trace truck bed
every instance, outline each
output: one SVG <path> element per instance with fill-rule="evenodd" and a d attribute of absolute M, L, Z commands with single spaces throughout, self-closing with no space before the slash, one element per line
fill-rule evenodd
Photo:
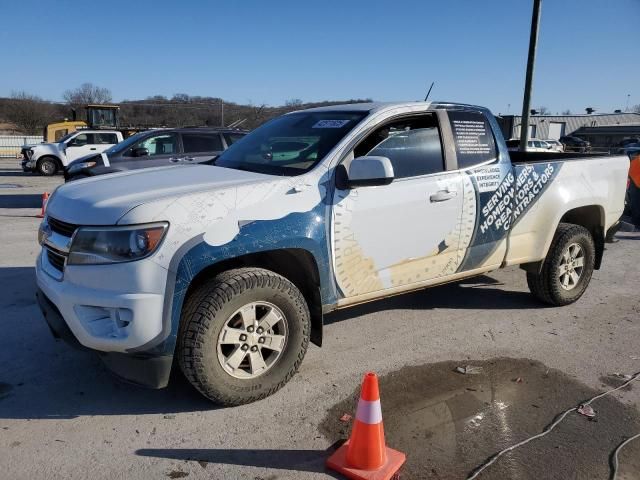
<path fill-rule="evenodd" d="M 533 163 L 539 163 L 559 161 L 567 161 L 614 156 L 614 155 L 599 153 L 558 152 L 532 152 L 510 151 L 509 154 L 512 164 Z"/>

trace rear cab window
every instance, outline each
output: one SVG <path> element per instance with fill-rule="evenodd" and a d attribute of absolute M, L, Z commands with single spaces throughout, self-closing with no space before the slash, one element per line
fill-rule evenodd
<path fill-rule="evenodd" d="M 496 144 L 491 127 L 486 117 L 482 112 L 476 111 L 457 111 L 453 110 L 448 112 L 449 119 L 454 140 L 457 159 L 458 169 L 467 169 L 479 165 L 489 163 L 497 159 L 497 155 Z M 519 140 L 513 140 L 514 146 L 518 144 Z"/>

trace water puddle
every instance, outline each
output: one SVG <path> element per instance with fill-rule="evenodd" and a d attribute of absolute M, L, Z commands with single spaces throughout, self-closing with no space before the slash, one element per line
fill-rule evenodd
<path fill-rule="evenodd" d="M 402 478 L 464 478 L 476 467 L 494 453 L 539 432 L 561 412 L 599 393 L 560 371 L 548 368 L 541 363 L 523 359 L 502 358 L 486 361 L 445 362 L 415 367 L 407 367 L 380 378 L 380 385 L 387 444 L 406 453 L 408 460 L 402 471 Z M 609 478 L 609 455 L 622 440 L 640 431 L 640 413 L 633 407 L 622 403 L 613 396 L 607 396 L 593 403 L 597 415 L 593 421 L 575 413 L 571 414 L 550 434 L 504 456 L 482 475 L 482 479 Z M 354 391 L 352 395 L 333 406 L 320 426 L 321 431 L 331 442 L 348 437 L 350 425 L 339 420 L 344 413 L 353 414 L 359 391 Z M 620 455 L 621 472 L 631 476 L 622 478 L 640 478 L 640 442 L 629 444 Z M 458 366 L 468 373 L 456 372 Z"/>

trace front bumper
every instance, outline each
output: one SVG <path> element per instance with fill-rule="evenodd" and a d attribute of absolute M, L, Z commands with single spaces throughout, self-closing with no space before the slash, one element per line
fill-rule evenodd
<path fill-rule="evenodd" d="M 36 165 L 34 161 L 26 158 L 23 158 L 21 162 L 21 166 L 23 171 L 26 172 L 31 172 L 35 170 Z"/>
<path fill-rule="evenodd" d="M 124 278 L 129 278 L 129 287 L 145 288 L 136 284 L 136 277 L 128 270 L 137 262 L 144 273 L 139 275 L 156 275 L 166 280 L 166 271 L 154 264 L 143 266 L 143 261 L 124 264 L 124 272 L 108 272 L 119 265 L 70 267 L 66 269 L 62 277 L 55 277 L 46 271 L 53 268 L 47 261 L 47 256 L 40 254 L 37 261 L 36 272 L 38 288 L 36 294 L 39 306 L 54 337 L 61 339 L 75 348 L 96 351 L 107 368 L 120 379 L 138 385 L 153 388 L 164 388 L 168 383 L 173 361 L 173 352 L 163 355 L 145 353 L 146 346 L 161 340 L 164 295 L 159 293 L 146 293 L 132 294 L 96 288 L 95 282 L 104 284 L 106 278 L 122 289 L 128 287 Z M 74 276 L 83 282 L 79 285 L 75 283 Z M 100 272 L 99 267 L 107 267 L 107 271 Z"/>
<path fill-rule="evenodd" d="M 167 271 L 149 259 L 141 261 L 110 265 L 97 265 L 65 266 L 63 272 L 50 262 L 47 253 L 40 253 L 36 263 L 36 273 L 37 285 L 41 292 L 56 309 L 75 338 L 84 347 L 103 352 L 138 353 L 148 350 L 162 341 L 163 329 L 164 293 L 167 276 Z"/>
<path fill-rule="evenodd" d="M 173 355 L 153 356 L 117 353 L 98 352 L 101 359 L 106 367 L 121 380 L 138 385 L 151 388 L 165 388 L 169 381 L 173 360 Z M 76 349 L 88 350 L 82 346 L 71 331 L 57 308 L 39 288 L 36 295 L 40 308 L 53 336 L 64 341 Z"/>

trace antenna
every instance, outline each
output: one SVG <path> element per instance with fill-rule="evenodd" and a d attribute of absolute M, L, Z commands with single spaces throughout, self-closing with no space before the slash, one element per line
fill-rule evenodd
<path fill-rule="evenodd" d="M 432 83 L 428 91 L 426 96 L 425 97 L 424 101 L 427 101 L 428 98 L 435 83 L 436 82 L 432 82 Z"/>

